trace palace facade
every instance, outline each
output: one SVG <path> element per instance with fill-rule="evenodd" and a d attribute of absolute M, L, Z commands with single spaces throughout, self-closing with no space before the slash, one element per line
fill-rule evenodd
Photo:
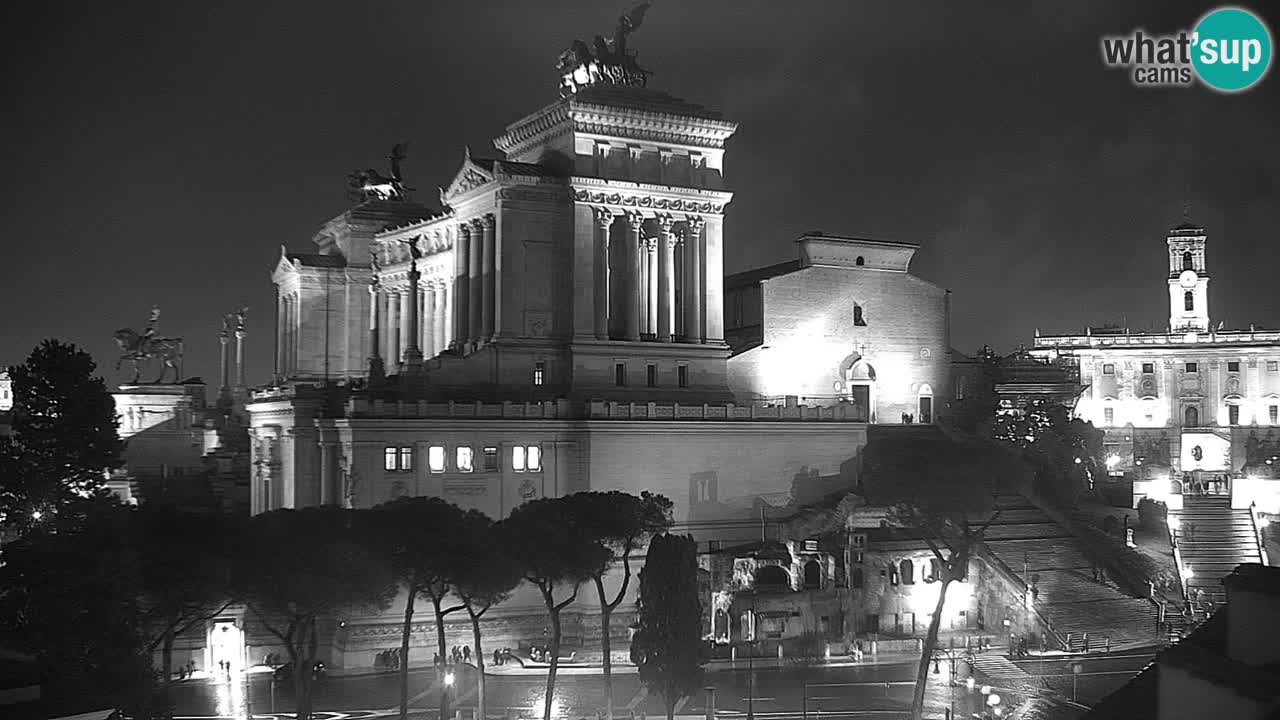
<path fill-rule="evenodd" d="M 1256 328 L 1228 329 L 1211 321 L 1208 288 L 1210 278 L 1205 229 L 1186 221 L 1166 234 L 1169 314 L 1167 332 L 1141 333 L 1124 328 L 1091 328 L 1081 335 L 1036 335 L 1032 354 L 1071 371 L 1085 388 L 1076 408 L 1077 415 L 1105 431 L 1105 461 L 1111 474 L 1134 477 L 1134 503 L 1147 496 L 1180 507 L 1184 484 L 1228 475 L 1234 506 L 1245 507 L 1255 501 L 1264 512 L 1280 512 L 1280 495 L 1276 491 L 1272 461 L 1280 455 L 1280 331 Z"/>

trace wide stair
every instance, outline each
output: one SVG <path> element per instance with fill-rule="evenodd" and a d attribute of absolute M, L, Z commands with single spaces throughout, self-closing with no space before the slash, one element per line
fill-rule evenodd
<path fill-rule="evenodd" d="M 1231 509 L 1229 496 L 1187 496 L 1183 498 L 1184 505 L 1182 511 L 1170 511 L 1170 518 L 1176 518 L 1179 527 L 1177 533 L 1179 554 L 1183 568 L 1192 570 L 1191 578 L 1186 578 L 1188 594 L 1194 600 L 1198 590 L 1203 591 L 1204 600 L 1216 604 L 1224 603 L 1226 598 L 1221 579 L 1230 574 L 1240 563 L 1261 563 L 1261 554 L 1249 509 Z"/>
<path fill-rule="evenodd" d="M 1025 580 L 1035 578 L 1038 591 L 1036 603 L 1042 615 L 1048 618 L 1059 636 L 1081 649 L 1085 632 L 1090 634 L 1090 650 L 1124 645 L 1153 642 L 1156 638 L 1158 610 L 1151 601 L 1133 597 L 1107 579 L 1094 580 L 1092 564 L 1077 539 L 1020 495 L 998 496 L 996 507 L 1002 511 L 985 535 L 987 548 L 1014 573 Z"/>

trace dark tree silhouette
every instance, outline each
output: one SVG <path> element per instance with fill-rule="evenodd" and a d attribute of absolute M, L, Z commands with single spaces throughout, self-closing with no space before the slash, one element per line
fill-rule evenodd
<path fill-rule="evenodd" d="M 536 586 L 543 598 L 551 624 L 550 664 L 544 700 L 544 720 L 551 720 L 552 708 L 562 637 L 560 613 L 576 599 L 581 587 L 606 565 L 609 553 L 592 535 L 578 511 L 580 504 L 570 497 L 536 499 L 516 508 L 508 518 L 501 523 L 506 541 L 523 570 L 524 579 Z M 557 592 L 568 590 L 568 596 L 557 600 Z"/>
<path fill-rule="evenodd" d="M 571 496 L 579 506 L 576 512 L 583 520 L 591 535 L 608 552 L 608 560 L 593 576 L 601 609 L 603 668 L 606 702 L 606 718 L 613 719 L 613 700 L 611 637 L 611 619 L 613 611 L 621 604 L 628 590 L 632 573 L 630 564 L 632 553 L 640 549 L 649 538 L 670 528 L 672 521 L 672 502 L 664 496 L 644 491 L 639 497 L 619 491 L 579 493 Z M 603 578 L 620 563 L 622 567 L 622 582 L 611 599 L 606 591 Z"/>
<path fill-rule="evenodd" d="M 5 525 L 9 531 L 19 533 L 73 504 L 75 500 L 108 493 L 104 473 L 122 465 L 123 444 L 117 434 L 118 423 L 114 401 L 101 377 L 94 377 L 96 365 L 90 355 L 73 345 L 47 339 L 34 349 L 24 364 L 9 368 L 14 400 L 11 438 L 0 436 L 0 525 Z"/>
<path fill-rule="evenodd" d="M 1088 486 L 1089 479 L 1105 472 L 1100 460 L 1103 448 L 1103 432 L 1086 421 L 1071 418 L 1070 411 L 1059 403 L 1038 400 L 1027 404 L 1017 412 L 1000 414 L 996 420 L 994 434 L 996 440 L 1019 454 L 1034 470 L 1034 488 L 1040 496 L 1058 505 L 1071 505 Z"/>
<path fill-rule="evenodd" d="M 318 620 L 356 612 L 367 612 L 388 607 L 397 588 L 390 567 L 358 530 L 368 525 L 353 520 L 358 511 L 324 506 L 297 510 L 279 510 L 252 517 L 246 525 L 235 566 L 237 590 L 266 630 L 283 642 L 294 670 L 295 704 L 297 720 L 310 720 L 312 709 L 312 671 L 318 654 Z"/>
<path fill-rule="evenodd" d="M 466 609 L 466 604 L 459 603 L 446 607 L 461 567 L 459 557 L 468 550 L 464 529 L 488 520 L 480 512 L 464 510 L 438 497 L 404 497 L 377 507 L 366 516 L 372 525 L 370 533 L 407 593 L 402 630 L 400 673 L 400 718 L 408 717 L 408 663 L 410 636 L 416 599 L 423 594 L 432 602 L 439 651 L 442 661 L 436 668 L 437 682 L 442 684 L 446 654 L 445 619 L 450 614 Z M 441 692 L 440 709 L 443 717 L 446 709 L 447 696 Z"/>
<path fill-rule="evenodd" d="M 638 667 L 641 682 L 663 696 L 668 720 L 673 720 L 675 706 L 680 698 L 696 692 L 701 685 L 703 676 L 701 653 L 702 610 L 697 577 L 696 545 L 691 537 L 663 535 L 653 537 L 639 579 L 639 626 L 632 641 L 631 658 Z"/>
<path fill-rule="evenodd" d="M 468 515 L 459 532 L 467 547 L 458 557 L 458 570 L 454 579 L 454 589 L 464 606 L 471 622 L 477 671 L 477 718 L 486 718 L 485 654 L 480 634 L 480 620 L 490 608 L 506 600 L 523 579 L 522 568 L 510 550 L 510 540 L 501 536 L 502 526 L 494 524 L 487 516 L 476 513 Z"/>
<path fill-rule="evenodd" d="M 139 595 L 144 612 L 148 652 L 153 653 L 158 646 L 161 650 L 162 711 L 171 717 L 172 650 L 175 638 L 222 613 L 234 600 L 231 585 L 232 557 L 228 551 L 235 526 L 227 517 L 217 514 L 183 512 L 169 506 L 144 505 L 133 513 L 133 542 L 140 560 Z"/>
<path fill-rule="evenodd" d="M 912 707 L 913 720 L 921 719 L 929 665 L 936 645 L 948 587 L 954 582 L 966 577 L 968 564 L 989 525 L 1000 513 L 994 507 L 994 495 L 1000 487 L 1012 488 L 1018 467 L 1005 452 L 988 441 L 959 442 L 939 433 L 924 438 L 886 434 L 873 439 L 864 449 L 864 486 L 871 504 L 892 506 L 891 523 L 918 531 L 938 563 L 937 584 L 938 598 L 923 645 L 918 668 Z"/>

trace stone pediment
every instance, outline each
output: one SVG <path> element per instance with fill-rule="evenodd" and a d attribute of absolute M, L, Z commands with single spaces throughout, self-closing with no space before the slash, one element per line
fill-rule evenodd
<path fill-rule="evenodd" d="M 441 190 L 441 201 L 447 206 L 456 198 L 484 185 L 495 181 L 495 175 L 473 160 L 468 149 L 461 167 L 448 187 Z"/>

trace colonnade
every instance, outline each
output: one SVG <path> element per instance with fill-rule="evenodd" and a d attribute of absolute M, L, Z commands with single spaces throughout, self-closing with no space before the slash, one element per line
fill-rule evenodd
<path fill-rule="evenodd" d="M 606 208 L 594 208 L 596 224 L 595 253 L 595 303 L 594 332 L 598 339 L 606 339 L 705 342 L 706 322 L 704 302 L 706 255 L 703 217 L 693 215 L 678 219 L 670 215 L 645 216 L 637 212 L 616 213 Z"/>
<path fill-rule="evenodd" d="M 411 315 L 417 310 L 416 346 L 426 358 L 434 357 L 449 348 L 454 338 L 449 318 L 454 293 L 448 282 L 442 279 L 424 279 L 419 284 L 416 297 L 408 286 L 372 289 L 371 301 L 374 306 L 371 313 L 371 326 L 377 328 L 378 355 L 389 360 L 392 368 L 398 366 L 410 344 L 411 335 L 414 331 Z"/>
<path fill-rule="evenodd" d="M 276 375 L 283 377 L 289 375 L 297 370 L 298 345 L 300 300 L 299 293 L 295 291 L 277 296 L 277 322 Z"/>

